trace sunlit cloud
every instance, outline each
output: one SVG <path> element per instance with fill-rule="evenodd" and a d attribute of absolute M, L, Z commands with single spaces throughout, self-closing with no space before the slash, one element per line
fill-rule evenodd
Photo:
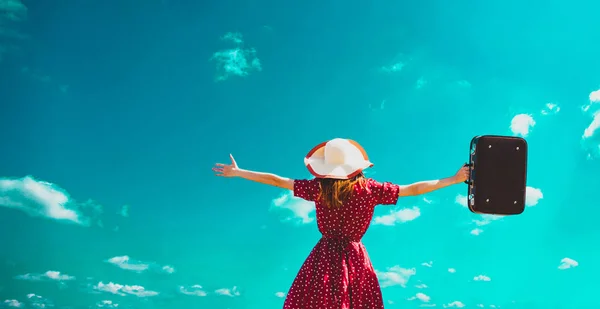
<path fill-rule="evenodd" d="M 453 302 L 446 304 L 443 305 L 444 308 L 462 308 L 466 305 L 459 301 L 453 301 Z"/>
<path fill-rule="evenodd" d="M 423 302 L 429 302 L 431 297 L 423 293 L 416 293 L 416 295 L 412 297 L 408 298 L 408 300 L 419 300 Z"/>
<path fill-rule="evenodd" d="M 23 275 L 19 275 L 14 278 L 18 280 L 37 281 L 46 281 L 50 280 L 55 281 L 68 281 L 75 280 L 75 276 L 70 276 L 57 271 L 48 271 L 42 274 L 34 274 L 28 273 Z"/>
<path fill-rule="evenodd" d="M 315 211 L 315 206 L 313 202 L 310 202 L 300 198 L 293 196 L 292 192 L 287 192 L 272 201 L 272 210 L 284 210 L 289 214 L 284 217 L 283 221 L 292 221 L 304 224 L 312 222 L 315 218 L 310 215 Z"/>
<path fill-rule="evenodd" d="M 253 48 L 244 48 L 242 36 L 240 33 L 226 33 L 221 39 L 223 40 L 231 42 L 236 46 L 233 48 L 219 51 L 214 53 L 211 59 L 217 63 L 217 72 L 216 81 L 223 81 L 233 76 L 244 77 L 249 75 L 250 73 L 260 71 L 262 70 L 261 62 L 256 56 L 256 50 Z"/>
<path fill-rule="evenodd" d="M 175 269 L 171 266 L 167 265 L 162 266 L 157 264 L 153 262 L 147 262 L 133 259 L 126 255 L 122 256 L 116 256 L 106 260 L 106 262 L 113 265 L 125 270 L 141 273 L 147 270 L 152 269 L 158 272 L 163 273 L 170 274 L 174 273 Z"/>
<path fill-rule="evenodd" d="M 472 280 L 479 281 L 483 281 L 487 282 L 491 281 L 491 278 L 485 275 L 479 275 L 473 278 L 475 279 Z"/>
<path fill-rule="evenodd" d="M 0 178 L 0 206 L 9 208 L 19 210 L 33 217 L 41 217 L 58 221 L 88 226 L 102 214 L 102 207 L 91 200 L 82 203 L 78 202 L 71 198 L 67 191 L 52 183 L 43 181 L 37 180 L 30 176 L 15 179 L 9 178 Z"/>
<path fill-rule="evenodd" d="M 409 280 L 411 276 L 416 274 L 416 268 L 405 269 L 397 265 L 387 269 L 386 271 L 376 271 L 376 273 L 382 288 L 398 285 L 404 287 L 405 287 Z"/>
<path fill-rule="evenodd" d="M 476 229 L 472 229 L 470 232 L 470 234 L 471 234 L 475 236 L 477 236 L 481 234 L 482 232 L 483 234 L 483 230 L 479 228 L 474 228 Z"/>
<path fill-rule="evenodd" d="M 527 186 L 526 189 L 526 194 L 525 205 L 530 207 L 532 206 L 536 206 L 541 199 L 543 199 L 543 195 L 542 191 L 538 188 Z"/>
<path fill-rule="evenodd" d="M 276 291 L 275 296 L 279 298 L 283 298 L 285 297 L 285 293 L 283 292 L 277 292 Z"/>
<path fill-rule="evenodd" d="M 578 266 L 579 264 L 578 262 L 570 258 L 564 257 L 566 258 L 561 259 L 560 263 L 558 267 L 559 270 L 565 270 L 570 268 L 574 268 Z"/>
<path fill-rule="evenodd" d="M 102 292 L 123 296 L 129 295 L 133 295 L 139 297 L 149 297 L 158 295 L 159 293 L 155 291 L 147 290 L 142 286 L 138 285 L 123 285 L 111 282 L 105 284 L 102 282 L 100 282 L 92 288 L 95 290 Z"/>
<path fill-rule="evenodd" d="M 513 134 L 523 137 L 527 137 L 529 135 L 530 131 L 535 125 L 536 123 L 532 116 L 527 114 L 519 114 L 514 116 L 510 124 L 510 128 Z"/>
<path fill-rule="evenodd" d="M 402 223 L 414 220 L 421 215 L 420 210 L 418 207 L 415 206 L 411 208 L 404 208 L 390 211 L 390 213 L 385 215 L 375 217 L 373 223 L 377 225 L 385 225 L 389 226 L 394 225 L 397 223 Z"/>
<path fill-rule="evenodd" d="M 232 289 L 227 288 L 223 288 L 215 290 L 215 293 L 219 295 L 232 297 L 239 296 L 240 296 L 240 292 L 238 291 L 237 287 L 234 286 Z"/>
<path fill-rule="evenodd" d="M 113 301 L 109 300 L 104 300 L 99 302 L 95 305 L 99 308 L 118 308 L 118 303 L 114 303 Z"/>
<path fill-rule="evenodd" d="M 189 287 L 179 286 L 179 292 L 182 294 L 186 295 L 202 297 L 207 296 L 207 292 L 203 290 L 202 286 L 198 285 L 193 285 Z"/>
<path fill-rule="evenodd" d="M 558 113 L 559 111 L 560 113 L 560 107 L 555 103 L 547 103 L 540 113 L 543 115 L 553 115 Z"/>

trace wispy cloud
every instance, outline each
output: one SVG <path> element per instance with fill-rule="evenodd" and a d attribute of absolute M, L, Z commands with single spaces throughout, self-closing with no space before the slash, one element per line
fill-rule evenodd
<path fill-rule="evenodd" d="M 409 269 L 401 267 L 397 265 L 386 269 L 386 271 L 376 271 L 380 284 L 381 288 L 397 285 L 405 287 L 409 280 L 411 276 L 416 275 L 416 268 L 411 268 Z"/>
<path fill-rule="evenodd" d="M 527 137 L 529 135 L 530 131 L 535 125 L 536 123 L 532 116 L 528 114 L 519 114 L 515 116 L 511 121 L 510 128 L 513 134 L 523 137 Z"/>
<path fill-rule="evenodd" d="M 588 113 L 592 118 L 592 120 L 586 128 L 585 128 L 581 138 L 581 142 L 584 149 L 587 153 L 588 160 L 589 159 L 600 157 L 600 89 L 590 93 L 589 98 L 589 103 L 582 108 L 584 112 Z"/>
<path fill-rule="evenodd" d="M 543 115 L 553 115 L 558 113 L 559 111 L 560 113 L 560 106 L 557 105 L 559 104 L 553 103 L 547 103 L 540 113 Z"/>
<path fill-rule="evenodd" d="M 455 273 L 456 271 L 456 269 L 452 268 L 448 268 L 448 272 L 451 273 Z"/>
<path fill-rule="evenodd" d="M 394 225 L 397 223 L 402 223 L 414 220 L 420 216 L 420 208 L 415 206 L 411 208 L 404 208 L 390 211 L 390 213 L 385 215 L 375 217 L 373 223 L 377 225 L 385 225 L 389 226 Z"/>
<path fill-rule="evenodd" d="M 26 307 L 41 308 L 53 307 L 54 305 L 52 301 L 39 295 L 38 295 L 31 293 L 26 295 L 29 306 Z"/>
<path fill-rule="evenodd" d="M 253 72 L 262 70 L 261 62 L 256 56 L 256 50 L 253 48 L 243 48 L 244 42 L 240 33 L 230 33 L 232 32 L 226 34 L 220 39 L 231 42 L 236 46 L 233 48 L 219 51 L 214 53 L 211 59 L 217 63 L 217 72 L 216 81 L 223 81 L 233 76 L 244 77 Z"/>
<path fill-rule="evenodd" d="M 47 272 L 40 274 L 36 274 L 28 273 L 23 275 L 19 275 L 14 278 L 18 280 L 37 281 L 46 281 L 50 280 L 55 281 L 69 281 L 77 279 L 73 276 L 67 275 L 57 271 L 47 271 Z"/>
<path fill-rule="evenodd" d="M 433 263 L 433 261 L 428 261 L 430 262 L 424 262 L 420 265 L 431 268 Z"/>
<path fill-rule="evenodd" d="M 453 301 L 453 302 L 446 304 L 443 305 L 444 308 L 462 308 L 466 305 L 459 301 Z"/>
<path fill-rule="evenodd" d="M 219 295 L 232 297 L 239 296 L 240 296 L 240 292 L 238 290 L 236 286 L 235 286 L 231 289 L 227 288 L 223 288 L 215 290 L 215 293 Z"/>
<path fill-rule="evenodd" d="M 416 295 L 412 297 L 408 298 L 408 300 L 419 300 L 423 302 L 429 302 L 431 297 L 423 293 L 416 293 Z"/>
<path fill-rule="evenodd" d="M 561 259 L 560 263 L 558 267 L 559 270 L 563 270 L 576 267 L 580 264 L 579 263 L 571 258 L 566 257 L 562 259 Z"/>
<path fill-rule="evenodd" d="M 283 221 L 293 221 L 304 224 L 312 222 L 315 218 L 310 215 L 315 211 L 315 206 L 313 202 L 306 201 L 300 198 L 293 196 L 291 192 L 287 192 L 272 201 L 272 205 L 271 209 L 279 210 L 284 209 L 292 213 L 284 218 Z"/>
<path fill-rule="evenodd" d="M 102 213 L 102 207 L 91 200 L 80 203 L 71 198 L 67 191 L 52 183 L 37 180 L 30 176 L 16 179 L 8 178 L 0 178 L 0 206 L 20 210 L 31 216 L 42 217 L 59 221 L 87 226 L 91 225 Z"/>
<path fill-rule="evenodd" d="M 20 41 L 29 37 L 18 30 L 18 25 L 27 19 L 28 10 L 21 0 L 0 0 L 0 62 L 2 61 L 5 54 L 19 50 Z"/>
<path fill-rule="evenodd" d="M 126 270 L 140 273 L 151 269 L 161 273 L 171 274 L 175 272 L 175 270 L 172 266 L 166 265 L 162 266 L 154 262 L 147 262 L 133 259 L 126 255 L 122 256 L 115 256 L 105 261 L 122 269 Z"/>
<path fill-rule="evenodd" d="M 130 206 L 128 205 L 123 205 L 120 210 L 118 214 L 123 217 L 129 217 Z"/>
<path fill-rule="evenodd" d="M 14 308 L 21 308 L 25 305 L 17 300 L 13 299 L 8 299 L 3 302 L 4 306 Z"/>
<path fill-rule="evenodd" d="M 285 297 L 285 293 L 283 292 L 276 292 L 275 295 L 276 297 L 283 298 Z"/>
<path fill-rule="evenodd" d="M 95 305 L 99 308 L 118 308 L 118 303 L 114 303 L 113 301 L 109 300 L 104 300 L 99 302 Z"/>
<path fill-rule="evenodd" d="M 207 292 L 203 290 L 202 286 L 198 285 L 193 285 L 189 287 L 181 286 L 179 286 L 179 291 L 180 293 L 185 295 L 202 297 L 207 296 Z"/>
<path fill-rule="evenodd" d="M 485 275 L 478 275 L 473 278 L 473 280 L 478 281 L 483 281 L 487 282 L 491 281 L 491 278 Z"/>
<path fill-rule="evenodd" d="M 105 284 L 101 281 L 96 285 L 93 288 L 98 291 L 117 295 L 124 296 L 129 295 L 133 295 L 139 297 L 149 297 L 158 295 L 159 293 L 155 291 L 147 290 L 142 286 L 138 285 L 123 285 L 111 282 Z"/>

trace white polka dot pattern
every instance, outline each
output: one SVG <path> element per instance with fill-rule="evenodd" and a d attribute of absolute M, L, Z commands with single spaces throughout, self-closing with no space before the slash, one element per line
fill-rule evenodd
<path fill-rule="evenodd" d="M 375 205 L 392 205 L 397 203 L 398 199 L 399 186 L 388 182 L 380 183 L 372 179 L 368 179 L 364 187 L 357 185 L 351 198 L 338 209 L 330 209 L 323 205 L 317 200 L 319 193 L 319 184 L 317 179 L 310 180 L 294 180 L 294 196 L 315 202 L 318 227 L 323 236 L 313 249 L 300 269 L 287 295 L 283 309 L 383 309 L 383 302 L 380 287 L 373 267 L 366 250 L 361 241 L 371 222 Z"/>

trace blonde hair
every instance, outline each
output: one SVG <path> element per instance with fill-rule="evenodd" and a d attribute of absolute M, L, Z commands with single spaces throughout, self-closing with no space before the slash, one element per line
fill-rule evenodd
<path fill-rule="evenodd" d="M 356 183 L 362 186 L 366 183 L 366 179 L 363 173 L 361 173 L 349 179 L 342 179 L 320 178 L 319 181 L 320 186 L 319 199 L 329 208 L 340 208 L 353 194 Z"/>

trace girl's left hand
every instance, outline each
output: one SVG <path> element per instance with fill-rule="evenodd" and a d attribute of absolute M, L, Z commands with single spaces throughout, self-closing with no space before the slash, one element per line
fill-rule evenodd
<path fill-rule="evenodd" d="M 239 169 L 237 164 L 235 160 L 231 154 L 230 153 L 231 164 L 228 165 L 220 163 L 215 164 L 215 167 L 212 169 L 215 174 L 215 176 L 226 177 L 235 177 L 237 172 Z"/>

